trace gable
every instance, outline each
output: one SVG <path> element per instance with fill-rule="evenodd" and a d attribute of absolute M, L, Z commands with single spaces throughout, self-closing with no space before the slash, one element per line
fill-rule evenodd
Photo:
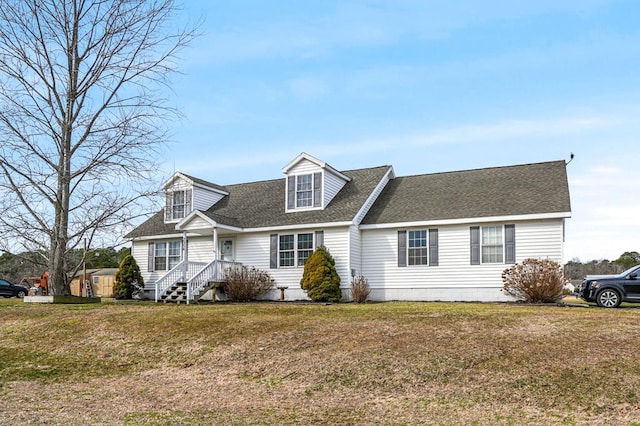
<path fill-rule="evenodd" d="M 323 209 L 327 206 L 350 179 L 349 177 L 323 162 L 303 152 L 286 166 L 282 169 L 286 176 L 285 181 L 286 192 L 285 197 L 286 201 L 285 208 L 287 212 L 297 212 L 312 209 Z"/>

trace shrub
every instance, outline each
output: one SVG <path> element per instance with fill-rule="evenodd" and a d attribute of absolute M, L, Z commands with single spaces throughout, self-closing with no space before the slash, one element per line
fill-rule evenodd
<path fill-rule="evenodd" d="M 245 301 L 256 300 L 274 288 L 274 281 L 268 272 L 253 267 L 249 268 L 245 265 L 237 267 L 232 267 L 225 270 L 225 283 L 223 288 L 228 298 L 235 301 Z"/>
<path fill-rule="evenodd" d="M 503 271 L 502 275 L 503 285 L 503 291 L 519 300 L 523 300 L 527 302 L 535 302 L 550 303 L 559 301 L 562 296 L 564 281 L 562 268 L 559 263 L 551 260 L 527 259 L 520 263 L 513 266 Z"/>
<path fill-rule="evenodd" d="M 301 288 L 307 291 L 310 298 L 317 302 L 337 302 L 341 300 L 340 278 L 335 267 L 335 262 L 332 256 L 324 246 L 319 246 L 305 263 L 303 276 L 300 282 Z"/>
<path fill-rule="evenodd" d="M 134 294 L 139 294 L 143 291 L 144 281 L 140 271 L 140 269 L 135 260 L 131 255 L 126 255 L 120 263 L 120 264 L 115 276 L 115 282 L 113 288 L 114 295 L 116 299 L 131 299 Z"/>
<path fill-rule="evenodd" d="M 351 290 L 353 301 L 357 303 L 364 303 L 366 302 L 371 291 L 368 281 L 364 276 L 357 276 L 353 278 L 351 285 Z"/>

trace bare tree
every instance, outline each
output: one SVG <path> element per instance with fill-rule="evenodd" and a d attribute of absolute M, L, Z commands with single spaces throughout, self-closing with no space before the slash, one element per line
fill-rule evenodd
<path fill-rule="evenodd" d="M 177 69 L 177 53 L 195 37 L 195 30 L 187 25 L 175 29 L 170 22 L 178 10 L 174 0 L 0 0 L 0 209 L 0 232 L 6 251 L 20 249 L 41 252 L 49 270 L 52 294 L 70 294 L 68 275 L 77 271 L 80 265 L 67 262 L 67 253 L 87 241 L 122 234 L 122 228 L 142 213 L 146 197 L 152 192 L 158 149 L 167 137 L 166 119 L 175 117 L 177 112 L 161 94 L 167 92 L 170 77 Z"/>

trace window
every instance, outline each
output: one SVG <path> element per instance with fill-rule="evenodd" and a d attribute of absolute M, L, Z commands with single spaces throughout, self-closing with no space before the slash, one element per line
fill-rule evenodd
<path fill-rule="evenodd" d="M 188 189 L 189 190 L 179 190 L 168 192 L 166 193 L 165 220 L 167 222 L 180 220 L 186 217 L 191 210 L 192 196 L 192 190 Z"/>
<path fill-rule="evenodd" d="M 312 207 L 312 195 L 313 191 L 312 180 L 312 174 L 302 175 L 296 177 L 296 207 Z"/>
<path fill-rule="evenodd" d="M 298 261 L 297 266 L 304 266 L 306 260 L 310 257 L 313 252 L 313 233 L 306 233 L 304 234 L 298 234 L 298 242 L 297 246 L 298 250 Z"/>
<path fill-rule="evenodd" d="M 408 231 L 408 265 L 427 265 L 427 254 L 428 250 L 427 239 L 427 230 L 421 230 L 417 231 Z"/>
<path fill-rule="evenodd" d="M 287 181 L 287 210 L 304 209 L 315 207 L 322 207 L 322 172 L 315 172 L 317 173 L 309 174 L 288 176 Z"/>
<path fill-rule="evenodd" d="M 439 252 L 438 229 L 413 230 L 409 231 L 403 230 L 399 230 L 397 235 L 398 239 L 398 267 L 402 267 L 420 265 L 439 266 Z"/>
<path fill-rule="evenodd" d="M 93 284 L 95 285 L 99 285 L 100 283 L 99 276 L 94 276 L 93 279 Z"/>
<path fill-rule="evenodd" d="M 180 263 L 181 259 L 181 241 L 174 241 L 170 242 L 163 242 L 155 243 L 154 255 L 154 259 L 153 263 L 155 271 L 166 271 L 172 269 Z"/>
<path fill-rule="evenodd" d="M 180 219 L 184 218 L 185 214 L 185 191 L 173 191 L 172 210 L 172 219 Z"/>
<path fill-rule="evenodd" d="M 503 249 L 502 226 L 492 226 L 488 227 L 482 227 L 481 249 L 482 255 L 482 263 L 503 263 Z"/>
<path fill-rule="evenodd" d="M 314 251 L 314 233 L 302 233 L 298 234 L 278 235 L 278 267 L 285 267 L 304 266 L 304 264 Z"/>
<path fill-rule="evenodd" d="M 294 235 L 280 235 L 279 240 L 279 267 L 290 267 L 295 265 Z"/>

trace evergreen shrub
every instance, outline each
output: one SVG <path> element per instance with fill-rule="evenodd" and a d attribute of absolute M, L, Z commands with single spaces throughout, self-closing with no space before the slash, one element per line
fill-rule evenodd
<path fill-rule="evenodd" d="M 116 299 L 131 299 L 133 295 L 142 293 L 144 286 L 144 281 L 140 271 L 140 269 L 132 255 L 126 255 L 121 262 L 115 276 L 115 282 L 113 287 L 113 291 Z"/>
<path fill-rule="evenodd" d="M 300 283 L 302 289 L 307 291 L 308 296 L 313 300 L 317 302 L 339 302 L 341 298 L 340 279 L 335 267 L 335 260 L 324 246 L 320 246 L 314 252 L 305 262 L 303 276 Z"/>

